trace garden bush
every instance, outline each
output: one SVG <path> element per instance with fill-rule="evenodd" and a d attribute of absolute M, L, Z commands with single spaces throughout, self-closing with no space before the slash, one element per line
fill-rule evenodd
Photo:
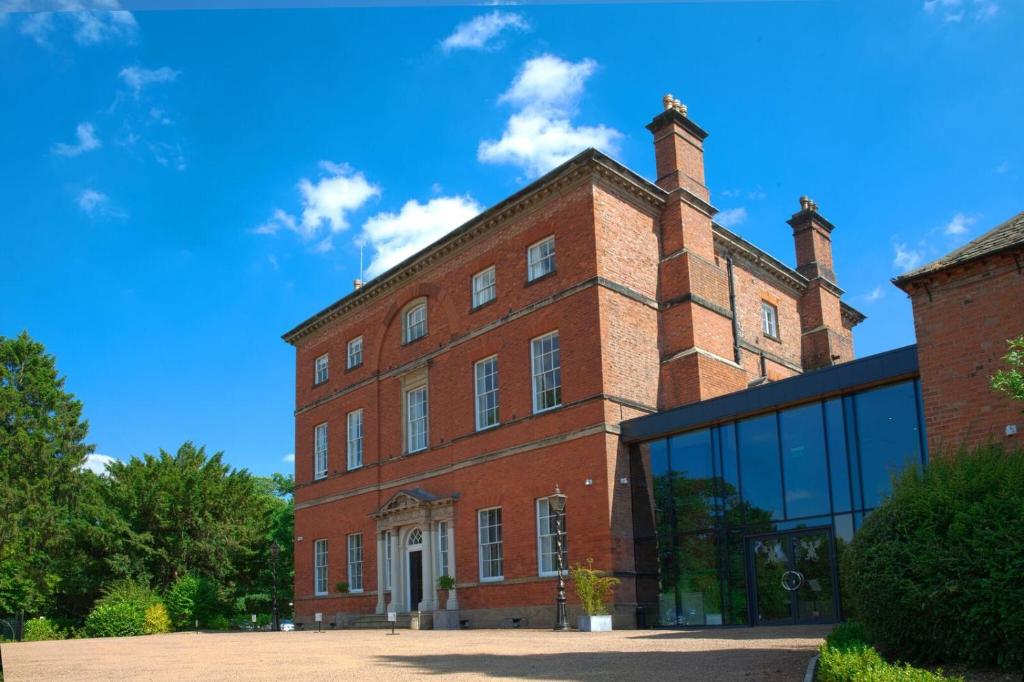
<path fill-rule="evenodd" d="M 1024 669 L 1024 484 L 1024 451 L 1008 451 L 995 444 L 936 456 L 923 472 L 911 468 L 896 479 L 891 496 L 869 516 L 842 559 L 851 605 L 881 651 L 898 659 L 919 662 L 955 661 L 975 665 L 997 664 L 1009 669 Z"/>
<path fill-rule="evenodd" d="M 593 569 L 593 559 L 589 559 L 586 567 L 578 564 L 570 570 L 572 580 L 575 587 L 575 591 L 586 614 L 591 616 L 608 614 L 605 602 L 615 586 L 619 584 L 619 579 Z"/>
<path fill-rule="evenodd" d="M 31 619 L 25 622 L 23 636 L 23 641 L 43 641 L 48 640 L 63 639 L 65 635 L 58 625 L 48 618 L 42 617 Z"/>
<path fill-rule="evenodd" d="M 92 637 L 132 636 L 145 634 L 145 610 L 127 602 L 114 602 L 112 603 L 98 603 L 86 618 L 86 631 Z"/>
<path fill-rule="evenodd" d="M 167 610 L 163 603 L 155 603 L 147 608 L 144 615 L 144 630 L 145 634 L 157 634 L 172 632 L 172 624 Z"/>
<path fill-rule="evenodd" d="M 197 618 L 203 627 L 212 627 L 212 621 L 218 614 L 218 602 L 216 590 L 212 584 L 206 579 L 196 575 L 188 574 L 178 578 L 165 595 L 165 602 L 174 628 L 181 630 L 194 628 Z"/>
<path fill-rule="evenodd" d="M 868 643 L 867 632 L 861 622 L 849 621 L 836 626 L 820 648 L 817 675 L 817 682 L 919 682 L 962 681 L 962 679 L 945 677 L 942 673 L 919 669 L 904 663 L 889 663 Z"/>

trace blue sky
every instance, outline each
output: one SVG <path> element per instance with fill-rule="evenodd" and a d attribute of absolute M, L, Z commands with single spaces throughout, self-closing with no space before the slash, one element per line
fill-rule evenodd
<path fill-rule="evenodd" d="M 354 8 L 287 10 L 80 12 L 0 15 L 0 335 L 28 331 L 54 353 L 71 389 L 83 400 L 97 452 L 122 459 L 193 440 L 260 474 L 291 470 L 294 355 L 279 334 L 350 291 L 359 270 L 360 243 L 371 275 L 497 201 L 584 146 L 596 145 L 649 178 L 655 165 L 647 124 L 668 91 L 688 105 L 691 118 L 708 130 L 706 166 L 713 202 L 733 229 L 789 264 L 794 256 L 787 220 L 807 193 L 837 227 L 833 235 L 838 278 L 850 301 L 870 316 L 854 337 L 859 356 L 914 342 L 911 307 L 888 279 L 947 251 L 1024 208 L 1024 63 L 1019 48 L 1024 6 L 1000 0 L 935 0 L 926 2 L 794 2 Z"/>

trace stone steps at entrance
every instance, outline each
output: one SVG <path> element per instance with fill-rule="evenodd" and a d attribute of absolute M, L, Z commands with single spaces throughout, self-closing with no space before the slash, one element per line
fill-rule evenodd
<path fill-rule="evenodd" d="M 370 615 L 359 616 L 344 626 L 348 629 L 392 629 L 392 624 L 387 618 L 387 614 L 374 614 Z M 400 614 L 397 614 L 397 620 L 393 626 L 397 629 L 411 629 L 411 614 Z"/>

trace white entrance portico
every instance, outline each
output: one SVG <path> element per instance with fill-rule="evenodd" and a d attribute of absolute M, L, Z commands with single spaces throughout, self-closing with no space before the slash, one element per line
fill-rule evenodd
<path fill-rule="evenodd" d="M 418 611 L 430 613 L 437 609 L 458 609 L 453 589 L 447 603 L 439 605 L 437 601 L 437 580 L 443 567 L 447 567 L 449 575 L 453 574 L 454 558 L 454 524 L 453 505 L 458 495 L 439 497 L 419 488 L 398 491 L 372 515 L 377 519 L 377 584 L 384 587 L 378 590 L 377 613 L 393 612 L 404 613 Z"/>

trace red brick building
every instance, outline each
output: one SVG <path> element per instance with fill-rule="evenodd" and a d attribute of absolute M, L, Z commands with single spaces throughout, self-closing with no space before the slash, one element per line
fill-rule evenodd
<path fill-rule="evenodd" d="M 669 95 L 664 110 L 647 126 L 653 135 L 658 179 L 652 183 L 593 148 L 577 156 L 299 325 L 283 337 L 296 348 L 296 538 L 295 609 L 297 621 L 309 623 L 317 612 L 341 625 L 355 614 L 420 611 L 427 615 L 447 608 L 474 626 L 551 624 L 554 587 L 554 536 L 547 500 L 557 484 L 568 496 L 565 535 L 568 563 L 593 561 L 621 578 L 613 610 L 618 625 L 632 625 L 637 596 L 629 452 L 618 436 L 621 421 L 853 359 L 852 329 L 864 317 L 843 302 L 833 269 L 830 224 L 806 197 L 789 221 L 795 241 L 796 268 L 791 268 L 715 222 L 702 162 L 705 133 Z M 457 588 L 442 601 L 435 586 L 439 575 L 453 576 Z"/>
<path fill-rule="evenodd" d="M 1005 340 L 1024 334 L 1024 213 L 1020 213 L 950 254 L 893 281 L 911 297 L 914 313 L 926 426 L 930 451 L 936 455 L 990 440 L 1014 442 L 1024 436 L 1024 421 L 1018 404 L 993 392 L 988 382 L 995 371 L 1004 367 L 1002 360 L 1007 351 Z"/>

